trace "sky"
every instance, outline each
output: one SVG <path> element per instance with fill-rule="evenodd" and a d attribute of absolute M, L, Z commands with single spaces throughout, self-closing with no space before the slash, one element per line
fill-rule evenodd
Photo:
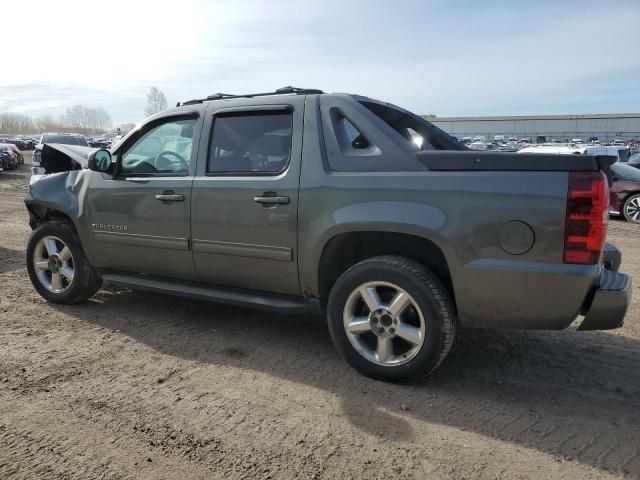
<path fill-rule="evenodd" d="M 149 86 L 160 87 L 170 104 L 219 92 L 240 93 L 270 91 L 286 85 L 361 94 L 399 105 L 416 113 L 445 116 L 561 114 L 640 112 L 640 0 L 538 0 L 534 1 L 382 0 L 209 0 L 149 1 L 127 0 L 3 0 L 1 10 L 3 19 L 2 52 L 11 52 L 0 76 L 0 112 L 18 112 L 33 116 L 63 113 L 66 107 L 78 104 L 108 110 L 115 124 L 142 121 Z"/>

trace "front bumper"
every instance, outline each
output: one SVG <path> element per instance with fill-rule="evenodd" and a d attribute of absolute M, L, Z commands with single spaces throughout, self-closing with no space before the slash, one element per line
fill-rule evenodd
<path fill-rule="evenodd" d="M 599 285 L 593 293 L 592 299 L 588 308 L 585 314 L 585 318 L 577 329 L 579 330 L 605 330 L 618 328 L 622 326 L 629 305 L 631 301 L 632 291 L 632 281 L 630 276 L 611 270 L 603 269 L 599 281 Z"/>

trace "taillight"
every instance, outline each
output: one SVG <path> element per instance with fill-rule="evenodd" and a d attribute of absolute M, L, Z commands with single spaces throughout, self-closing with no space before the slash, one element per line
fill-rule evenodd
<path fill-rule="evenodd" d="M 570 172 L 569 177 L 565 234 L 564 263 L 573 264 L 595 264 L 599 263 L 605 243 L 608 219 L 609 201 L 609 192 L 607 180 L 603 172 Z"/>

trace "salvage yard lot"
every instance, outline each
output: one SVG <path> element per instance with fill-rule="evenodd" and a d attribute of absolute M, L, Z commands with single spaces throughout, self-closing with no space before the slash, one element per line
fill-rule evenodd
<path fill-rule="evenodd" d="M 516 332 L 462 331 L 448 359 L 429 381 L 409 386 L 390 385 L 361 377 L 337 356 L 321 318 L 282 316 L 178 298 L 118 290 L 104 290 L 84 305 L 63 306 L 46 303 L 31 287 L 24 265 L 24 245 L 30 229 L 23 199 L 28 182 L 28 164 L 13 174 L 0 173 L 0 479 L 136 478 L 576 478 L 640 477 L 640 294 L 636 285 L 625 328 L 609 332 Z M 640 227 L 612 219 L 608 236 L 623 252 L 622 270 L 640 280 Z"/>

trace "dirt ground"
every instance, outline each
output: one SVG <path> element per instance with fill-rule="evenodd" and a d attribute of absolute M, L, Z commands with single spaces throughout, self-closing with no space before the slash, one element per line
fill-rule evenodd
<path fill-rule="evenodd" d="M 282 316 L 196 301 L 125 291 L 101 291 L 91 302 L 71 307 L 48 304 L 35 293 L 25 272 L 24 247 L 29 231 L 23 200 L 28 181 L 27 167 L 16 173 L 0 173 L 0 479 L 317 478 L 428 479 L 503 478 L 640 478 L 640 294 L 638 288 L 624 328 L 609 332 L 508 332 L 462 331 L 448 359 L 430 380 L 410 387 L 387 384 L 363 378 L 338 358 L 320 318 Z M 640 279 L 639 226 L 612 219 L 608 237 L 623 250 L 623 270 Z"/>

